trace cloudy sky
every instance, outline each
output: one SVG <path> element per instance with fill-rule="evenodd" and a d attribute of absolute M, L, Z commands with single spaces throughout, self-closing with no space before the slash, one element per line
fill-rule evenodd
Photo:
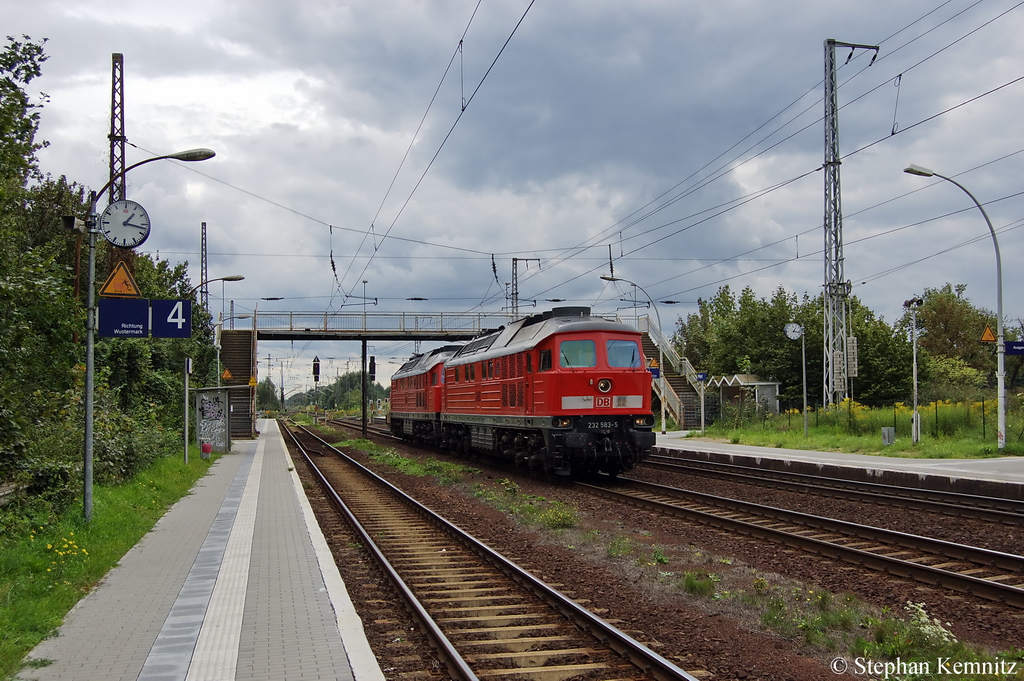
<path fill-rule="evenodd" d="M 18 1 L 0 5 L 0 19 L 8 35 L 48 39 L 43 75 L 29 89 L 49 95 L 42 117 L 42 169 L 97 189 L 107 180 L 112 52 L 123 53 L 128 163 L 192 147 L 214 148 L 217 158 L 200 164 L 154 163 L 129 174 L 128 197 L 146 205 L 155 227 L 143 250 L 189 266 L 194 283 L 200 280 L 200 224 L 208 223 L 209 277 L 243 274 L 246 281 L 211 285 L 211 308 L 253 311 L 426 312 L 498 312 L 507 309 L 513 257 L 519 261 L 520 310 L 533 313 L 561 302 L 632 316 L 632 287 L 602 282 L 612 257 L 615 274 L 644 287 L 657 304 L 666 332 L 724 285 L 769 297 L 776 288 L 817 296 L 823 284 L 824 40 L 879 46 L 879 52 L 838 49 L 844 266 L 855 295 L 890 323 L 900 316 L 903 301 L 944 283 L 962 284 L 974 304 L 996 310 L 994 247 L 983 219 L 967 195 L 946 181 L 903 174 L 910 162 L 956 178 L 984 202 L 998 234 L 1003 259 L 1004 313 L 1010 325 L 1022 317 L 1020 257 L 1024 214 L 1024 80 L 1024 10 L 1016 0 L 707 1 L 631 0 L 299 0 Z M 329 376 L 355 366 L 358 343 L 262 343 L 261 372 L 269 354 L 276 383 L 283 363 L 288 392 L 309 382 L 308 360 L 318 353 Z M 383 375 L 412 352 L 412 344 L 375 344 Z"/>

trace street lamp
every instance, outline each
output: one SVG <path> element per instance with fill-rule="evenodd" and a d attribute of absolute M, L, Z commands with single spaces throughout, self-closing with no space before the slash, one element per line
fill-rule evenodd
<path fill-rule="evenodd" d="M 913 391 L 912 443 L 917 444 L 920 439 L 920 429 L 918 407 L 918 374 L 917 351 L 917 333 L 916 320 L 917 310 L 923 303 L 923 299 L 915 297 L 903 303 L 904 307 L 910 310 L 912 319 Z"/>
<path fill-rule="evenodd" d="M 199 284 L 191 288 L 186 295 L 186 299 L 194 293 L 203 286 L 218 281 L 240 281 L 246 278 L 242 275 L 235 274 L 211 279 L 200 282 Z"/>
<path fill-rule="evenodd" d="M 664 357 L 662 343 L 658 343 L 659 355 L 659 374 L 661 417 L 662 434 L 666 435 L 666 405 Z M 657 320 L 660 335 L 662 330 L 662 326 L 658 309 L 653 299 L 644 288 L 633 282 L 626 279 L 613 276 L 602 275 L 600 279 L 611 282 L 624 282 L 630 284 L 644 293 L 648 298 L 655 312 Z"/>
<path fill-rule="evenodd" d="M 997 285 L 997 396 L 998 414 L 997 441 L 999 450 L 1005 449 L 1005 371 L 1004 367 L 1005 345 L 1003 317 L 1002 275 L 1000 250 L 995 230 L 988 215 L 979 201 L 968 189 L 955 180 L 925 168 L 913 164 L 904 169 L 905 173 L 926 177 L 937 177 L 953 184 L 966 193 L 974 202 L 982 214 L 990 231 L 995 249 Z"/>
<path fill-rule="evenodd" d="M 92 514 L 93 463 L 94 443 L 94 372 L 95 336 L 97 325 L 96 296 L 96 249 L 98 230 L 97 202 L 111 185 L 115 178 L 111 178 L 99 191 L 90 193 L 90 204 L 86 226 L 88 231 L 89 240 L 88 293 L 85 405 L 85 420 L 83 482 L 83 514 L 86 522 L 90 522 Z M 214 157 L 216 152 L 205 148 L 198 148 L 149 158 L 131 165 L 122 172 L 121 177 L 133 169 L 145 164 L 160 160 L 201 161 Z"/>

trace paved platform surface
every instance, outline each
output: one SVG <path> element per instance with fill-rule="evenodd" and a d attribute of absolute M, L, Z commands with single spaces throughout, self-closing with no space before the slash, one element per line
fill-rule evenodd
<path fill-rule="evenodd" d="M 172 507 L 164 517 L 69 614 L 57 635 L 37 645 L 26 660 L 50 660 L 46 667 L 22 670 L 17 679 L 45 681 L 200 681 L 335 679 L 345 681 L 383 681 L 383 677 L 294 470 L 276 422 L 261 420 L 259 440 L 236 442 L 234 451 L 221 457 L 188 496 Z"/>
<path fill-rule="evenodd" d="M 664 435 L 657 433 L 656 446 L 671 449 L 767 459 L 774 459 L 818 465 L 824 464 L 845 468 L 878 471 L 889 471 L 919 475 L 972 479 L 1024 485 L 1024 457 L 1007 456 L 984 459 L 920 459 L 800 450 L 710 442 L 687 437 L 687 431 L 670 431 Z"/>

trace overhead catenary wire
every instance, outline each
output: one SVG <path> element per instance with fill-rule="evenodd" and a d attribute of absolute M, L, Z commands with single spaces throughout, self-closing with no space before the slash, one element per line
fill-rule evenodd
<path fill-rule="evenodd" d="M 395 234 L 389 234 L 387 238 L 390 239 L 405 241 L 413 243 L 423 244 L 433 248 L 435 247 L 438 248 L 453 249 L 466 252 L 471 254 L 475 257 L 487 257 L 491 254 L 487 253 L 486 254 L 476 250 L 472 249 L 467 249 L 463 248 L 455 247 L 445 244 L 433 244 L 425 241 L 412 239 L 407 239 Z M 620 257 L 626 258 L 631 256 L 635 258 L 639 255 L 639 249 L 630 250 L 628 254 L 624 252 Z M 625 234 L 623 237 L 623 243 L 629 243 L 631 239 L 635 243 L 637 236 L 633 234 Z M 367 258 L 365 265 L 367 265 L 363 267 L 363 271 L 365 274 L 366 269 L 369 265 L 371 259 L 376 256 L 376 252 L 379 251 L 379 245 L 375 250 L 375 254 L 370 256 L 366 256 Z M 269 203 L 273 203 L 278 206 L 297 214 L 302 215 L 302 214 L 278 203 L 272 201 Z M 868 147 L 862 147 L 856 151 L 849 153 L 843 158 L 847 158 L 863 150 Z M 997 89 L 989 91 L 978 96 L 978 98 L 991 94 L 998 90 L 998 87 Z M 317 221 L 331 229 L 338 226 L 333 226 L 326 222 L 317 220 Z M 365 230 L 353 230 L 349 230 L 345 230 L 365 235 L 366 234 Z M 668 225 L 673 223 L 667 221 L 664 225 L 659 226 L 659 228 L 663 228 Z M 927 120 L 921 120 L 923 121 L 919 121 L 914 125 L 922 125 Z M 972 8 L 980 4 L 976 2 L 971 5 L 968 9 Z M 1017 81 L 1013 81 L 1006 84 L 1000 87 L 1005 87 L 1012 84 Z M 872 144 L 878 144 L 884 140 L 880 139 L 873 142 Z M 553 262 L 547 269 L 548 272 L 553 268 L 554 264 Z M 911 128 L 902 128 L 899 132 L 905 132 Z M 941 115 L 945 112 L 941 112 L 935 115 L 935 117 Z M 942 7 L 946 6 L 949 2 L 943 3 Z M 963 106 L 968 102 L 964 102 L 958 106 Z M 886 83 L 891 82 L 888 78 L 885 81 Z M 353 260 L 354 263 L 361 262 L 357 260 Z M 890 50 L 889 53 L 890 54 L 896 50 Z M 364 256 L 360 255 L 360 261 Z M 979 29 L 975 29 L 971 32 L 977 31 Z M 913 39 L 918 41 L 919 37 Z M 807 254 L 804 254 L 804 257 L 807 257 Z M 1015 9 L 1019 4 L 1014 6 Z M 547 291 L 549 291 L 552 289 L 548 288 Z M 1001 16 L 1005 15 L 1005 11 Z M 338 229 L 344 229 L 339 227 L 338 227 Z M 655 241 L 651 243 L 658 243 Z M 932 10 L 933 13 L 936 10 Z M 216 179 L 215 177 L 210 179 Z M 649 206 L 651 204 L 645 204 Z M 678 234 L 678 231 L 674 233 Z M 308 216 L 302 216 L 305 217 L 310 217 Z M 574 257 L 579 257 L 577 256 L 571 256 Z M 245 193 L 250 193 L 249 191 Z M 313 217 L 309 219 L 314 219 Z M 962 36 L 960 39 L 962 40 Z M 898 50 L 899 48 L 895 48 Z M 264 197 L 260 197 L 261 199 Z M 436 153 L 435 156 L 436 159 Z"/>
<path fill-rule="evenodd" d="M 717 174 L 686 190 L 652 211 L 650 211 L 640 218 L 631 222 L 628 226 L 632 226 L 660 211 L 679 200 L 706 186 L 712 182 L 721 178 L 733 172 L 738 168 L 756 158 L 779 146 L 783 143 L 791 139 L 800 133 L 820 123 L 821 119 L 820 117 L 798 130 L 768 147 L 757 152 L 756 154 L 733 166 L 720 166 Z M 996 20 L 1006 16 L 1010 12 L 1020 7 L 1024 2 L 1019 2 L 1012 7 L 985 21 L 980 25 L 955 39 L 908 68 L 904 69 L 904 73 L 926 62 L 940 54 L 954 45 L 958 44 L 967 37 L 973 35 L 983 28 L 990 25 Z M 1013 84 L 1024 78 L 1022 77 L 1009 82 L 975 97 L 971 99 L 949 108 L 932 116 L 900 130 L 897 132 L 905 132 L 926 122 L 931 119 L 936 118 L 971 102 L 998 91 L 1001 89 Z M 866 92 L 843 105 L 844 108 L 849 105 L 869 94 L 876 91 L 885 84 L 891 82 L 887 76 L 884 81 Z M 844 160 L 870 147 L 885 141 L 885 138 L 879 138 L 873 142 L 843 156 Z M 959 12 L 952 17 L 938 24 L 942 25 L 954 18 L 960 16 L 968 10 L 978 5 L 982 0 L 977 1 L 969 7 Z M 605 234 L 610 229 L 621 227 L 621 220 L 605 230 L 600 234 Z M 894 52 L 917 40 L 919 36 L 892 50 Z M 549 259 L 549 270 L 557 265 L 562 261 Z M 665 223 L 654 228 L 647 230 L 648 233 L 664 227 L 673 223 Z M 742 153 L 745 154 L 753 150 L 760 142 L 749 147 Z M 907 27 L 891 35 L 887 40 L 907 29 Z M 537 295 L 541 295 L 553 289 L 549 288 Z M 855 77 L 864 71 L 863 69 L 850 78 Z M 597 237 L 593 237 L 583 244 L 589 243 Z M 575 277 L 563 283 L 568 283 L 579 277 Z M 771 120 L 777 118 L 779 114 L 776 114 Z M 762 139 L 767 140 L 771 135 Z M 651 243 L 657 243 L 660 239 Z M 916 21 L 907 26 L 913 25 Z M 804 110 L 805 113 L 810 107 Z M 674 186 L 679 187 L 680 183 Z M 790 108 L 792 104 L 785 108 Z M 707 163 L 702 169 L 707 167 Z M 795 118 L 790 120 L 791 123 Z M 773 131 L 772 135 L 776 134 Z M 530 279 L 527 276 L 526 280 Z M 649 203 L 645 205 L 650 205 L 650 201 Z"/>
<path fill-rule="evenodd" d="M 534 4 L 535 0 L 530 0 L 529 4 L 470 95 L 464 102 L 462 107 L 451 126 L 417 180 L 403 203 L 380 240 L 380 246 L 386 240 L 409 204 L 447 142 L 462 119 L 469 106 L 473 101 L 512 39 L 523 23 L 530 10 Z M 372 255 L 360 272 L 358 278 L 362 279 L 373 259 Z"/>

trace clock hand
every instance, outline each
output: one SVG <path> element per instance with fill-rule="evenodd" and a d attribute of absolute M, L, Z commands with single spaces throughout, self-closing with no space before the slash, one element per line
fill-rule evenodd
<path fill-rule="evenodd" d="M 140 230 L 144 230 L 146 228 L 142 226 L 130 223 L 131 222 L 125 222 L 122 226 L 129 227 L 133 227 Z"/>
<path fill-rule="evenodd" d="M 130 221 L 135 217 L 135 213 L 133 213 L 121 224 L 124 226 L 129 226 Z"/>

